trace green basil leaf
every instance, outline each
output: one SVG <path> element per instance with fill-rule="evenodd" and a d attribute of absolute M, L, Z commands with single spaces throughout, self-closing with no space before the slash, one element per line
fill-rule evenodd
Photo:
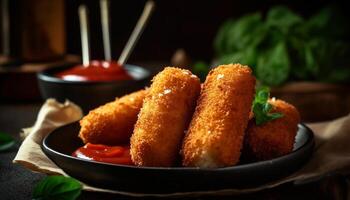
<path fill-rule="evenodd" d="M 331 20 L 332 11 L 328 7 L 323 9 L 311 17 L 309 19 L 306 23 L 309 29 L 309 31 L 312 31 L 312 33 L 321 34 L 323 33 L 316 33 L 321 30 L 322 30 L 329 25 L 329 21 Z"/>
<path fill-rule="evenodd" d="M 309 71 L 312 76 L 314 77 L 318 74 L 319 70 L 319 68 L 315 58 L 314 52 L 313 52 L 311 47 L 307 45 L 306 44 L 303 52 L 305 57 L 305 69 Z"/>
<path fill-rule="evenodd" d="M 261 87 L 257 89 L 253 103 L 252 108 L 254 114 L 255 122 L 258 126 L 270 121 L 283 117 L 283 113 L 270 113 L 273 107 L 269 102 L 268 104 L 269 94 L 269 89 L 266 87 Z"/>
<path fill-rule="evenodd" d="M 284 34 L 288 34 L 292 29 L 294 27 L 302 23 L 303 23 L 303 19 L 298 15 L 291 11 L 291 10 L 284 6 L 277 6 L 270 9 L 270 10 L 267 15 L 266 19 L 266 23 L 268 27 L 274 28 L 280 31 Z"/>
<path fill-rule="evenodd" d="M 268 101 L 269 95 L 269 89 L 266 87 L 260 87 L 259 89 L 258 87 L 256 94 L 254 102 L 255 100 L 255 102 L 264 103 Z"/>
<path fill-rule="evenodd" d="M 33 200 L 75 200 L 80 194 L 82 189 L 82 185 L 76 180 L 72 178 L 61 176 L 48 176 L 43 180 L 38 183 L 34 189 L 32 197 Z"/>
<path fill-rule="evenodd" d="M 234 52 L 238 50 L 242 50 L 248 47 L 249 46 L 256 46 L 260 41 L 263 37 L 263 34 L 259 35 L 259 34 L 264 32 L 264 26 L 263 28 L 262 18 L 260 13 L 254 13 L 256 14 L 247 15 L 242 17 L 238 20 L 236 22 L 231 28 L 227 30 L 227 34 L 226 49 L 230 52 Z"/>
<path fill-rule="evenodd" d="M 329 6 L 322 9 L 317 13 L 311 17 L 309 19 L 305 24 L 307 26 L 308 30 L 308 34 L 313 37 L 324 36 L 322 37 L 331 38 L 344 38 L 347 40 L 350 29 L 348 25 L 348 19 L 345 17 L 346 15 L 341 8 L 340 10 L 339 7 L 333 6 Z"/>
<path fill-rule="evenodd" d="M 277 119 L 283 117 L 283 114 L 281 113 L 271 113 L 269 114 L 270 120 L 272 120 Z"/>
<path fill-rule="evenodd" d="M 257 55 L 258 53 L 255 48 L 247 48 L 247 49 L 233 53 L 224 55 L 220 57 L 219 58 L 219 64 L 242 63 L 241 64 L 250 66 L 252 68 L 253 72 L 255 71 L 255 67 L 257 62 Z"/>
<path fill-rule="evenodd" d="M 9 135 L 4 133 L 0 133 L 0 151 L 4 151 L 11 148 L 15 143 L 15 140 Z"/>
<path fill-rule="evenodd" d="M 254 73 L 263 84 L 273 86 L 280 85 L 289 80 L 304 80 L 334 82 L 349 82 L 349 78 L 350 74 L 348 68 L 350 64 L 350 49 L 348 43 L 348 38 L 350 31 L 345 13 L 338 7 L 330 5 L 326 7 L 319 12 L 309 18 L 303 18 L 286 7 L 280 6 L 271 8 L 264 19 L 260 13 L 249 14 L 234 20 L 229 20 L 222 25 L 214 41 L 214 47 L 217 58 L 221 64 L 236 63 L 240 63 L 248 65 L 252 68 Z"/>
<path fill-rule="evenodd" d="M 219 58 L 218 62 L 220 63 L 218 64 L 223 64 L 238 63 L 242 60 L 243 56 L 244 56 L 242 52 L 237 52 L 235 53 L 227 54 L 220 57 Z"/>
<path fill-rule="evenodd" d="M 194 74 L 195 74 L 203 81 L 204 81 L 206 77 L 210 70 L 209 64 L 205 63 L 207 62 L 201 61 L 197 61 L 193 66 L 192 70 Z"/>
<path fill-rule="evenodd" d="M 273 86 L 282 84 L 283 83 L 288 79 L 290 72 L 290 61 L 289 57 L 285 43 L 281 41 L 274 47 L 260 56 L 258 59 L 258 63 L 256 68 L 256 72 L 257 78 L 265 84 L 269 85 L 273 85 Z"/>
<path fill-rule="evenodd" d="M 233 26 L 234 26 L 235 22 L 234 20 L 228 20 L 221 26 L 214 40 L 214 48 L 216 52 L 219 56 L 229 53 L 226 49 L 226 43 L 228 39 L 229 35 L 228 34 L 229 29 Z"/>

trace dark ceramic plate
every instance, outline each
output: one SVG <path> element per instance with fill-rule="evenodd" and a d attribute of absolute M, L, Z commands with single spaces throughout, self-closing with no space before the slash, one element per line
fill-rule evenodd
<path fill-rule="evenodd" d="M 71 156 L 72 152 L 83 145 L 83 144 L 77 136 L 80 128 L 78 121 L 73 123 L 59 128 L 49 134 L 43 141 L 42 148 L 46 155 L 51 159 L 69 175 L 90 185 L 93 186 L 127 192 L 153 194 L 162 194 L 180 192 L 206 191 L 236 188 L 245 188 L 254 187 L 285 177 L 300 168 L 310 157 L 313 151 L 314 143 L 313 134 L 311 130 L 303 124 L 299 124 L 299 129 L 297 134 L 293 152 L 287 155 L 270 160 L 257 162 L 248 164 L 242 164 L 230 167 L 214 169 L 205 169 L 178 167 L 169 168 L 151 167 L 139 167 L 109 164 L 79 159 Z"/>

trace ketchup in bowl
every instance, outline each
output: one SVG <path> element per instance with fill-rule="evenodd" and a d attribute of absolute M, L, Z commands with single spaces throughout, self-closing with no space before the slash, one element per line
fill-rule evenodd
<path fill-rule="evenodd" d="M 72 156 L 87 160 L 91 160 L 108 163 L 116 164 L 129 165 L 133 165 L 133 163 L 131 159 L 130 151 L 130 147 L 128 146 L 110 146 L 99 144 L 95 144 L 87 143 L 87 144 L 82 147 L 81 147 L 75 151 L 72 155 Z"/>
<path fill-rule="evenodd" d="M 64 80 L 73 81 L 110 81 L 127 80 L 131 80 L 133 79 L 121 65 L 114 61 L 109 62 L 107 61 L 101 61 L 93 60 L 95 61 L 91 61 L 89 66 L 78 65 L 71 68 L 63 71 L 56 74 L 56 77 L 60 78 Z"/>

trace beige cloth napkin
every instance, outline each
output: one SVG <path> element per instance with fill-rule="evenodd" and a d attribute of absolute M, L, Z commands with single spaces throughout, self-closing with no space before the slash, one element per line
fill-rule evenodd
<path fill-rule="evenodd" d="M 309 124 L 308 125 L 315 133 L 316 144 L 314 153 L 311 159 L 300 170 L 286 178 L 255 188 L 245 189 L 228 189 L 216 191 L 209 191 L 163 194 L 139 194 L 113 190 L 108 190 L 89 186 L 83 183 L 83 190 L 114 193 L 132 196 L 160 196 L 164 197 L 177 196 L 203 195 L 207 194 L 226 195 L 253 192 L 277 186 L 287 182 L 301 183 L 312 179 L 316 179 L 331 173 L 348 173 L 350 170 L 350 115 L 344 117 L 328 122 Z M 45 156 L 40 147 L 41 142 L 44 137 L 53 130 L 58 127 L 80 119 L 82 116 L 82 112 L 80 108 L 74 104 L 68 101 L 63 104 L 61 104 L 52 99 L 50 99 L 45 102 L 40 111 L 36 122 L 34 126 L 23 130 L 23 135 L 26 136 L 13 162 L 18 163 L 31 170 L 36 172 L 40 172 L 50 174 L 61 174 L 67 176 L 64 172 L 49 159 Z"/>

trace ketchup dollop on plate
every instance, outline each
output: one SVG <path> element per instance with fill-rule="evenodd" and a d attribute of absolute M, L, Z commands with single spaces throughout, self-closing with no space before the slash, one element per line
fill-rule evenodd
<path fill-rule="evenodd" d="M 127 72 L 121 65 L 114 61 L 109 62 L 107 61 L 98 61 L 94 60 L 96 61 L 91 61 L 89 66 L 78 65 L 71 68 L 63 71 L 56 74 L 56 77 L 60 78 L 64 80 L 75 81 L 107 81 L 128 80 L 132 80 L 132 78 Z"/>
<path fill-rule="evenodd" d="M 133 163 L 131 159 L 130 151 L 130 147 L 128 146 L 110 146 L 99 144 L 95 144 L 87 143 L 87 144 L 82 147 L 81 147 L 75 151 L 72 155 L 72 156 L 87 160 L 91 160 L 108 163 L 127 165 L 133 165 Z"/>

